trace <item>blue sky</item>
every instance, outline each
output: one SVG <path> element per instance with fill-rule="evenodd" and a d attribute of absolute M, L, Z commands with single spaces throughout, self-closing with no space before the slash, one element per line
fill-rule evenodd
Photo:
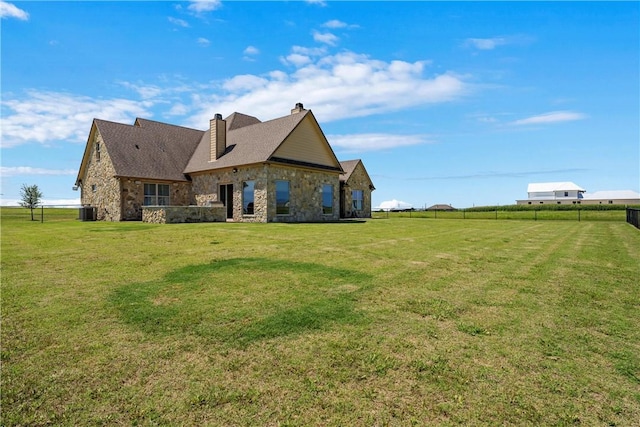
<path fill-rule="evenodd" d="M 136 116 L 204 130 L 215 112 L 226 116 L 237 111 L 265 120 L 286 115 L 297 101 L 314 112 L 339 160 L 361 158 L 374 182 L 373 206 L 395 198 L 419 207 L 448 202 L 456 207 L 511 204 L 525 196 L 528 182 L 572 181 L 591 192 L 603 190 L 640 190 L 640 24 L 639 2 L 342 2 L 338 1 L 226 2 L 37 2 L 1 2 L 2 204 L 10 204 L 20 198 L 21 184 L 38 185 L 47 204 L 79 203 L 79 192 L 72 190 L 93 117 L 132 124 Z"/>

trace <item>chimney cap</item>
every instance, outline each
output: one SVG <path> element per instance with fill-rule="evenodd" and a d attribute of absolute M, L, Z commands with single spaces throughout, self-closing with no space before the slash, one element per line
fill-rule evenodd
<path fill-rule="evenodd" d="M 214 119 L 217 120 L 222 120 L 222 115 L 223 114 L 217 113 L 214 115 Z"/>
<path fill-rule="evenodd" d="M 299 102 L 297 104 L 296 102 L 295 108 L 304 109 L 303 103 Z"/>

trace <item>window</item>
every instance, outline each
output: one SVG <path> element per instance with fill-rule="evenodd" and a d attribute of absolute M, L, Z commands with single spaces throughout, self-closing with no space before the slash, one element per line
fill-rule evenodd
<path fill-rule="evenodd" d="M 97 190 L 97 186 L 96 184 L 92 184 L 91 187 L 93 193 L 94 191 L 94 194 Z"/>
<path fill-rule="evenodd" d="M 243 184 L 243 215 L 254 215 L 254 199 L 255 199 L 254 195 L 255 181 L 244 181 Z"/>
<path fill-rule="evenodd" d="M 359 211 L 363 210 L 363 190 L 352 190 L 352 206 L 353 210 Z"/>
<path fill-rule="evenodd" d="M 329 184 L 324 184 L 322 188 L 322 206 L 323 214 L 333 214 L 333 186 Z"/>
<path fill-rule="evenodd" d="M 276 193 L 276 215 L 286 215 L 290 214 L 290 185 L 289 181 L 275 181 Z"/>
<path fill-rule="evenodd" d="M 101 147 L 99 142 L 96 142 L 95 147 L 95 149 L 96 161 L 99 162 L 101 157 L 100 155 L 101 153 Z"/>
<path fill-rule="evenodd" d="M 169 204 L 170 186 L 167 184 L 156 184 L 144 183 L 144 206 L 168 206 Z"/>
<path fill-rule="evenodd" d="M 567 191 L 564 192 L 564 197 L 568 197 L 569 196 L 569 192 Z"/>

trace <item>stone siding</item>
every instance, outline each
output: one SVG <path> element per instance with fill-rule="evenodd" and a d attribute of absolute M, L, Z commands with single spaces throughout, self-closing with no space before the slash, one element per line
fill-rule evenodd
<path fill-rule="evenodd" d="M 371 218 L 371 199 L 372 191 L 370 187 L 372 184 L 362 165 L 358 164 L 346 183 L 342 186 L 341 191 L 343 191 L 343 214 L 345 218 L 351 218 L 355 217 L 360 218 Z M 353 210 L 352 190 L 363 190 L 363 209 L 358 211 Z"/>
<path fill-rule="evenodd" d="M 234 172 L 230 170 L 194 175 L 192 179 L 192 189 L 197 206 L 205 206 L 212 202 L 218 202 L 219 185 L 233 184 L 233 221 L 240 222 L 302 222 L 331 221 L 339 219 L 339 175 L 335 172 L 328 172 L 269 164 L 253 166 L 240 167 Z M 276 215 L 275 180 L 286 180 L 290 182 L 290 213 L 286 215 Z M 246 181 L 254 181 L 254 215 L 242 215 L 242 183 Z M 333 197 L 333 213 L 329 215 L 322 214 L 322 184 L 330 184 L 334 186 Z"/>
<path fill-rule="evenodd" d="M 270 165 L 269 172 L 268 192 L 270 196 L 268 206 L 268 222 L 311 222 L 334 221 L 339 219 L 339 207 L 340 197 L 339 174 L 335 172 L 314 170 Z M 289 215 L 276 214 L 276 197 L 275 184 L 277 180 L 289 181 L 290 195 Z M 322 188 L 325 183 L 333 186 L 333 212 L 325 215 L 322 210 Z"/>
<path fill-rule="evenodd" d="M 114 177 L 115 173 L 112 163 L 102 138 L 97 128 L 93 140 L 90 144 L 90 153 L 87 164 L 85 176 L 83 177 L 81 189 L 81 204 L 96 207 L 96 220 L 119 221 L 121 218 L 120 187 L 118 179 Z M 96 144 L 100 144 L 100 157 L 99 160 L 96 151 Z"/>
<path fill-rule="evenodd" d="M 188 223 L 211 222 L 222 222 L 226 221 L 226 210 L 224 206 L 219 205 L 210 207 L 200 206 L 168 206 L 164 207 L 156 206 L 152 207 L 146 206 L 142 208 L 142 221 L 149 223 Z"/>
<path fill-rule="evenodd" d="M 97 220 L 115 221 L 128 220 L 142 220 L 142 211 L 144 200 L 144 183 L 150 183 L 170 184 L 170 204 L 180 206 L 192 204 L 191 184 L 187 182 L 175 182 L 143 180 L 136 178 L 121 178 L 115 176 L 116 172 L 99 131 L 96 129 L 94 139 L 91 144 L 85 175 L 82 182 L 81 193 L 81 204 L 95 207 Z M 95 146 L 100 143 L 100 158 L 98 159 Z M 92 189 L 95 184 L 95 191 Z"/>
<path fill-rule="evenodd" d="M 144 184 L 149 183 L 170 184 L 169 206 L 186 206 L 192 204 L 191 189 L 191 184 L 188 182 L 179 182 L 171 183 L 164 181 L 158 181 L 142 180 L 134 178 L 121 178 L 122 210 L 122 220 L 143 220 L 144 196 Z"/>

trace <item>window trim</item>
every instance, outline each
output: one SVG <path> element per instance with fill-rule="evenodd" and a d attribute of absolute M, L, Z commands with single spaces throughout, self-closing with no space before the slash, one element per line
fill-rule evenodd
<path fill-rule="evenodd" d="M 171 198 L 171 188 L 170 184 L 162 183 L 157 183 L 145 182 L 143 185 L 143 206 L 170 206 Z M 167 193 L 166 195 L 161 195 L 159 189 L 161 186 L 166 187 Z M 147 194 L 147 186 L 153 186 L 154 190 L 154 194 Z M 147 204 L 147 198 L 153 198 L 153 199 L 151 204 Z M 166 203 L 159 204 L 160 200 L 166 200 Z"/>

